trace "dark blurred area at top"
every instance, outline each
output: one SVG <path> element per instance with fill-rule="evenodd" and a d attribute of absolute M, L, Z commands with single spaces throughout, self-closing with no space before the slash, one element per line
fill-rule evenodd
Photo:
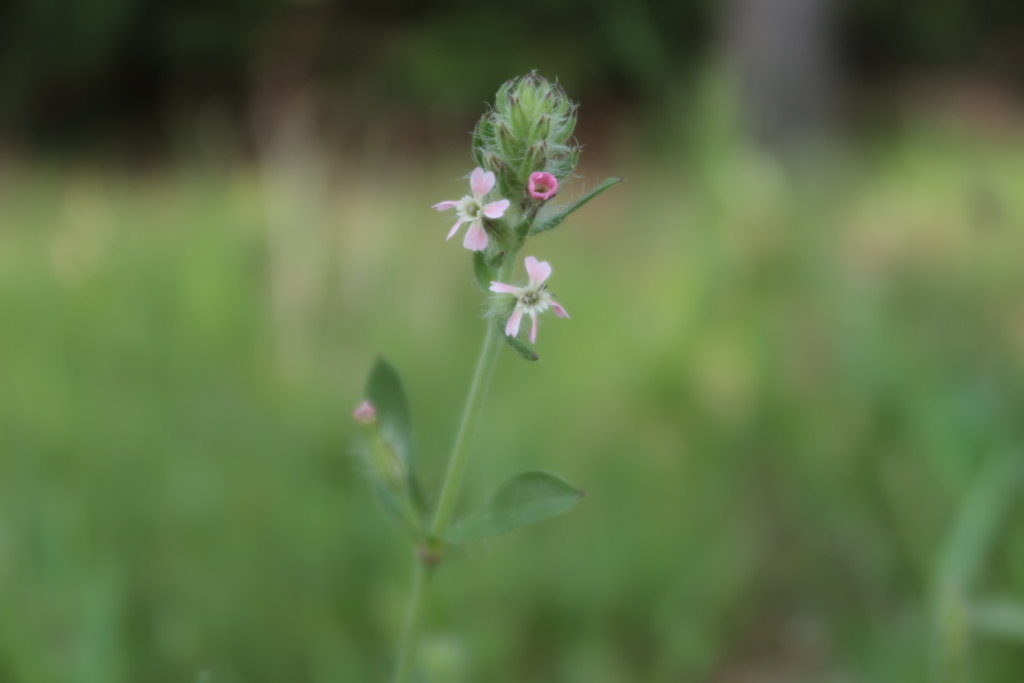
<path fill-rule="evenodd" d="M 143 142 L 158 149 L 167 143 L 169 121 L 212 104 L 243 137 L 255 104 L 270 102 L 300 88 L 328 93 L 332 106 L 357 127 L 383 113 L 406 116 L 414 129 L 443 116 L 474 118 L 502 79 L 536 68 L 565 82 L 574 98 L 587 101 L 592 116 L 600 104 L 605 112 L 658 109 L 669 86 L 688 83 L 719 47 L 743 57 L 745 48 L 731 49 L 736 41 L 756 45 L 746 59 L 762 60 L 756 46 L 761 25 L 774 21 L 792 23 L 773 8 L 806 5 L 800 16 L 821 15 L 822 46 L 791 50 L 792 66 L 782 60 L 776 67 L 804 78 L 840 81 L 846 93 L 876 92 L 901 74 L 981 74 L 1019 92 L 1024 82 L 1024 4 L 1018 0 L 848 0 L 784 0 L 719 3 L 709 1 L 523 0 L 514 3 L 446 2 L 442 7 L 416 2 L 244 0 L 8 0 L 0 5 L 0 138 L 21 148 L 56 150 L 117 141 Z M 820 59 L 841 64 L 841 74 L 829 74 L 830 65 L 807 64 Z M 763 86 L 776 91 L 781 87 L 766 79 Z"/>

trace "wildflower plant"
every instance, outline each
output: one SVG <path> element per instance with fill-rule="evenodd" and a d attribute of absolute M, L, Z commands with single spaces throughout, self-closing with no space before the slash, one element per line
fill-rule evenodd
<path fill-rule="evenodd" d="M 473 132 L 473 154 L 477 165 L 469 174 L 470 193 L 459 200 L 446 200 L 432 206 L 439 211 L 455 209 L 457 219 L 447 238 L 469 223 L 462 245 L 472 253 L 472 266 L 486 303 L 484 338 L 444 481 L 434 505 L 428 506 L 418 487 L 415 472 L 410 408 L 399 375 L 390 363 L 379 358 L 368 377 L 363 399 L 352 415 L 366 435 L 362 451 L 368 473 L 384 507 L 406 532 L 415 551 L 413 584 L 396 666 L 395 683 L 405 683 L 412 678 L 424 599 L 429 581 L 451 547 L 504 532 L 563 513 L 575 505 L 584 494 L 557 475 L 540 471 L 523 472 L 502 483 L 486 505 L 455 520 L 453 514 L 486 390 L 504 341 L 520 358 L 535 362 L 538 318 L 550 309 L 559 318 L 570 318 L 566 310 L 546 288 L 553 266 L 531 255 L 524 257 L 525 282 L 513 276 L 518 256 L 530 238 L 555 228 L 582 205 L 621 180 L 611 177 L 573 203 L 559 206 L 550 203 L 577 165 L 580 149 L 573 138 L 577 106 L 569 100 L 561 86 L 533 73 L 507 81 L 498 90 L 494 106 L 481 117 Z M 529 342 L 520 338 L 520 328 L 524 317 L 530 317 Z"/>

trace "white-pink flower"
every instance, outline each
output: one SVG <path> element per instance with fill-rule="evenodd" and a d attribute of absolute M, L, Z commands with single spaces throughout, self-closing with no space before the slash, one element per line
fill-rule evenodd
<path fill-rule="evenodd" d="M 538 262 L 534 256 L 527 256 L 524 261 L 529 278 L 528 286 L 518 287 L 498 282 L 491 282 L 490 291 L 511 294 L 516 298 L 515 306 L 505 328 L 506 335 L 514 337 L 518 335 L 521 320 L 524 314 L 529 314 L 532 319 L 532 326 L 529 336 L 530 343 L 535 343 L 537 331 L 537 316 L 549 307 L 553 309 L 558 317 L 570 318 L 565 309 L 555 301 L 544 283 L 551 274 L 552 268 L 548 262 Z"/>
<path fill-rule="evenodd" d="M 465 248 L 475 251 L 484 250 L 488 243 L 488 237 L 483 225 L 483 218 L 496 219 L 502 216 L 511 203 L 507 198 L 484 204 L 485 197 L 493 188 L 496 181 L 494 173 L 478 167 L 470 174 L 471 195 L 464 196 L 461 200 L 440 202 L 432 207 L 440 211 L 456 207 L 458 218 L 446 239 L 450 239 L 464 222 L 471 222 L 462 244 Z"/>

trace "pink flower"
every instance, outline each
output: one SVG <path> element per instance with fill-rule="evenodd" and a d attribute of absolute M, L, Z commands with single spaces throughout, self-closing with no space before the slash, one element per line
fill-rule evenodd
<path fill-rule="evenodd" d="M 446 239 L 450 239 L 464 222 L 470 222 L 470 226 L 466 233 L 463 244 L 465 248 L 475 251 L 484 250 L 488 243 L 488 237 L 483 227 L 483 218 L 496 219 L 502 216 L 511 203 L 507 198 L 486 204 L 483 203 L 485 197 L 493 188 L 496 181 L 494 173 L 478 167 L 470 174 L 470 183 L 472 194 L 464 196 L 461 200 L 440 202 L 432 207 L 440 211 L 456 207 L 458 218 Z"/>
<path fill-rule="evenodd" d="M 523 288 L 497 282 L 491 282 L 490 290 L 494 292 L 512 294 L 516 299 L 515 307 L 506 325 L 505 332 L 507 336 L 517 336 L 523 314 L 529 314 L 532 319 L 532 326 L 529 336 L 530 343 L 535 343 L 537 330 L 537 316 L 550 306 L 560 318 L 570 318 L 565 309 L 555 301 L 544 283 L 552 272 L 550 264 L 546 262 L 538 262 L 535 257 L 529 256 L 524 259 L 530 283 Z"/>
<path fill-rule="evenodd" d="M 546 201 L 556 194 L 558 187 L 557 179 L 551 174 L 547 172 L 535 172 L 530 175 L 528 183 L 528 192 L 531 197 L 536 200 Z"/>
<path fill-rule="evenodd" d="M 373 405 L 364 400 L 353 412 L 353 416 L 358 423 L 365 424 L 372 424 L 376 419 L 376 411 Z"/>

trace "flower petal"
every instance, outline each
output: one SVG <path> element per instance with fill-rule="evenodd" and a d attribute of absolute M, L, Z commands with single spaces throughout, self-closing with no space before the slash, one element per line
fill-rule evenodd
<path fill-rule="evenodd" d="M 441 211 L 457 207 L 460 201 L 444 201 L 439 203 L 432 206 L 431 208 L 438 209 L 436 210 Z"/>
<path fill-rule="evenodd" d="M 505 329 L 506 336 L 516 337 L 518 333 L 521 319 L 523 314 L 523 311 L 517 308 L 512 314 L 509 319 Z"/>
<path fill-rule="evenodd" d="M 528 256 L 525 260 L 525 264 L 531 284 L 536 285 L 541 285 L 551 274 L 552 270 L 549 262 L 538 262 L 534 256 Z"/>
<path fill-rule="evenodd" d="M 494 173 L 489 171 L 485 171 L 478 166 L 471 174 L 470 179 L 471 189 L 475 198 L 482 199 L 492 189 L 496 181 Z"/>
<path fill-rule="evenodd" d="M 481 251 L 485 249 L 488 243 L 488 236 L 479 221 L 474 221 L 467 231 L 464 239 L 463 246 L 468 249 L 474 251 Z"/>
<path fill-rule="evenodd" d="M 531 343 L 535 343 L 536 339 L 538 323 L 537 316 L 532 314 L 532 325 L 531 330 L 529 335 L 529 339 Z"/>
<path fill-rule="evenodd" d="M 449 239 L 454 235 L 461 225 L 466 220 L 460 217 L 454 225 L 446 238 L 447 241 Z"/>
<path fill-rule="evenodd" d="M 488 218 L 495 219 L 501 217 L 509 206 L 511 200 L 505 199 L 487 204 L 483 208 L 483 215 Z"/>
<path fill-rule="evenodd" d="M 568 318 L 570 317 L 566 310 L 561 305 L 556 302 L 552 301 L 550 304 L 552 309 L 553 309 L 558 317 L 563 318 Z"/>
<path fill-rule="evenodd" d="M 492 281 L 490 287 L 490 291 L 501 293 L 517 294 L 520 289 L 508 284 Z"/>

